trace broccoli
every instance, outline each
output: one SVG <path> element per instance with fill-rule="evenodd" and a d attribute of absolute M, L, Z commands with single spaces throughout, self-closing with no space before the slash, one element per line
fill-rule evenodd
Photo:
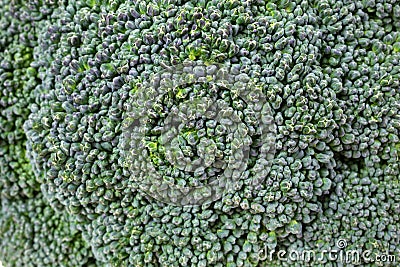
<path fill-rule="evenodd" d="M 66 214 L 59 214 L 54 211 L 40 193 L 33 198 L 11 201 L 7 200 L 2 202 L 2 206 L 0 220 L 0 232 L 1 238 L 0 253 L 4 266 L 98 266 L 93 256 L 90 245 L 83 238 L 78 224 L 74 221 L 73 217 Z"/>
<path fill-rule="evenodd" d="M 262 257 L 263 252 L 316 250 L 348 250 L 371 251 L 370 259 L 360 259 L 361 266 L 377 266 L 373 256 L 387 253 L 399 256 L 399 215 L 400 92 L 399 88 L 400 32 L 400 6 L 397 0 L 340 0 L 254 0 L 250 1 L 228 0 L 87 1 L 63 0 L 58 3 L 40 1 L 27 4 L 18 1 L 2 6 L 0 50 L 4 55 L 0 70 L 2 115 L 0 138 L 2 152 L 0 188 L 2 209 L 0 234 L 4 240 L 17 239 L 16 243 L 1 242 L 0 257 L 10 266 L 27 264 L 24 257 L 16 257 L 9 252 L 25 243 L 38 258 L 37 265 L 178 266 L 342 266 L 324 254 L 309 261 L 283 260 L 273 253 L 271 257 Z M 45 236 L 46 226 L 34 230 L 34 238 L 11 226 L 12 221 L 22 221 L 22 225 L 34 225 L 42 221 L 51 216 L 53 235 Z M 70 243 L 69 251 L 57 258 L 60 236 Z"/>
<path fill-rule="evenodd" d="M 39 5 L 39 3 L 19 1 L 0 1 L 0 92 L 0 206 L 0 266 L 3 260 L 3 266 L 102 266 L 102 263 L 96 261 L 91 250 L 91 246 L 82 237 L 82 233 L 73 217 L 67 214 L 56 213 L 41 193 L 40 185 L 44 182 L 39 176 L 35 176 L 29 159 L 26 154 L 26 144 L 27 138 L 22 126 L 30 114 L 29 106 L 40 97 L 33 94 L 35 89 L 40 83 L 38 76 L 38 69 L 35 63 L 35 55 L 34 51 L 38 44 L 37 36 L 41 27 L 51 13 L 54 5 Z"/>
<path fill-rule="evenodd" d="M 0 193 L 2 198 L 31 197 L 39 190 L 40 184 L 31 171 L 30 162 L 25 156 L 26 152 L 25 144 L 26 140 L 26 136 L 22 126 L 27 119 L 30 112 L 28 108 L 33 97 L 32 93 L 38 82 L 36 77 L 37 71 L 32 65 L 34 60 L 33 55 L 34 48 L 37 44 L 35 37 L 37 29 L 31 25 L 32 17 L 28 16 L 26 12 L 28 10 L 19 9 L 20 5 L 13 5 L 5 1 L 1 1 L 1 17 L 0 48 L 1 57 L 0 60 L 0 82 L 1 86 L 0 101 L 0 142 L 1 152 L 0 171 L 2 178 L 0 181 Z M 42 14 L 45 15 L 45 9 Z"/>

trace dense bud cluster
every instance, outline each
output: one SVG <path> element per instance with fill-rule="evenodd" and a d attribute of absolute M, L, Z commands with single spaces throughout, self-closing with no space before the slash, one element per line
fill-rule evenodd
<path fill-rule="evenodd" d="M 51 207 L 40 191 L 40 186 L 44 181 L 43 177 L 35 176 L 30 162 L 26 154 L 26 143 L 27 139 L 23 126 L 30 113 L 29 107 L 41 98 L 35 92 L 40 83 L 39 71 L 34 50 L 38 48 L 38 34 L 56 6 L 50 1 L 16 1 L 0 1 L 0 207 L 0 262 L 5 266 L 103 266 L 100 262 L 96 262 L 92 254 L 90 245 L 82 237 L 81 230 L 73 217 L 68 214 L 58 214 Z"/>
<path fill-rule="evenodd" d="M 0 51 L 3 55 L 0 64 L 0 114 L 1 170 L 0 189 L 5 219 L 21 212 L 20 203 L 38 203 L 60 220 L 67 220 L 90 246 L 96 261 L 113 266 L 254 266 L 339 265 L 328 259 L 323 263 L 261 259 L 260 253 L 267 250 L 335 249 L 338 240 L 346 240 L 348 249 L 370 250 L 374 253 L 399 253 L 398 236 L 400 229 L 399 217 L 400 89 L 400 3 L 396 0 L 276 0 L 124 1 L 73 0 L 56 3 L 36 1 L 0 6 Z M 31 208 L 31 222 L 41 221 L 40 210 L 36 216 Z M 363 261 L 363 266 L 376 266 L 376 262 Z M 227 183 L 230 190 L 222 190 Z"/>
<path fill-rule="evenodd" d="M 0 253 L 4 266 L 97 266 L 92 254 L 90 245 L 82 239 L 82 235 L 79 227 L 74 220 L 69 214 L 57 214 L 48 204 L 39 192 L 38 195 L 32 198 L 13 201 L 6 200 L 2 204 L 0 223 L 0 232 L 1 236 L 0 247 Z"/>
<path fill-rule="evenodd" d="M 177 205 L 200 205 L 217 199 L 237 185 L 244 182 L 249 185 L 258 186 L 264 179 L 272 162 L 275 143 L 276 127 L 273 122 L 272 109 L 266 102 L 261 89 L 245 74 L 233 75 L 229 67 L 200 62 L 184 61 L 183 65 L 174 66 L 149 78 L 150 82 L 139 83 L 137 89 L 132 91 L 131 99 L 125 104 L 127 110 L 122 129 L 122 155 L 133 179 L 144 192 L 161 201 Z"/>
<path fill-rule="evenodd" d="M 25 155 L 26 151 L 25 146 L 26 137 L 22 126 L 30 113 L 28 108 L 29 104 L 33 98 L 31 94 L 37 84 L 36 74 L 37 70 L 30 66 L 33 61 L 33 47 L 37 44 L 35 36 L 37 30 L 31 26 L 32 17 L 22 7 L 19 11 L 13 12 L 20 6 L 16 5 L 11 5 L 6 1 L 1 1 L 0 38 L 0 123 L 0 156 L 2 159 L 0 162 L 0 173 L 2 177 L 0 180 L 0 195 L 6 198 L 10 198 L 22 196 L 32 197 L 35 190 L 38 190 L 39 186 L 31 171 L 30 164 Z"/>

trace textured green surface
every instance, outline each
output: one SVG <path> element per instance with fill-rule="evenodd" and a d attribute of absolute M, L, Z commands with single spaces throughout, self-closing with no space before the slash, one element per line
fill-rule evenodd
<path fill-rule="evenodd" d="M 400 226 L 399 156 L 400 102 L 399 78 L 400 42 L 400 2 L 395 0 L 383 1 L 260 1 L 62 1 L 54 5 L 49 1 L 11 1 L 0 1 L 0 187 L 2 210 L 0 259 L 12 266 L 25 266 L 31 257 L 38 260 L 35 266 L 75 266 L 96 261 L 116 266 L 320 266 L 340 266 L 339 262 L 315 263 L 272 261 L 259 261 L 258 254 L 265 248 L 279 250 L 333 250 L 339 239 L 347 240 L 346 250 L 357 249 L 377 254 L 388 253 L 398 255 Z M 206 205 L 195 207 L 177 207 L 162 203 L 139 191 L 121 150 L 122 124 L 135 104 L 146 101 L 140 91 L 153 74 L 189 60 L 225 64 L 233 74 L 245 76 L 260 87 L 271 107 L 277 128 L 275 157 L 268 173 L 252 168 L 261 154 L 261 139 L 257 136 L 258 126 L 251 114 L 246 114 L 240 103 L 219 88 L 216 95 L 239 114 L 251 140 L 250 158 L 246 159 L 239 154 L 235 159 L 246 164 L 242 181 L 220 199 Z M 211 95 L 207 88 L 189 84 L 159 100 L 162 105 L 150 107 L 144 115 L 153 116 L 143 127 L 147 141 L 147 153 L 158 172 L 175 183 L 190 183 L 196 180 L 166 163 L 167 152 L 156 130 L 164 124 L 165 115 L 186 100 L 185 95 Z M 191 134 L 204 129 L 205 137 L 215 142 L 224 157 L 228 154 L 228 139 L 215 121 L 209 120 L 182 131 L 173 150 L 178 154 L 204 149 Z M 56 257 L 63 236 L 71 245 L 68 252 Z M 255 189 L 248 182 L 258 174 L 264 181 Z M 33 227 L 36 239 L 22 229 L 43 223 L 43 227 Z M 151 169 L 144 165 L 138 169 L 145 174 Z M 377 263 L 361 262 L 362 266 L 377 266 Z M 18 235 L 21 241 L 5 242 Z M 7 222 L 21 221 L 18 227 Z M 51 236 L 43 235 L 48 226 Z M 213 174 L 209 168 L 206 179 Z"/>

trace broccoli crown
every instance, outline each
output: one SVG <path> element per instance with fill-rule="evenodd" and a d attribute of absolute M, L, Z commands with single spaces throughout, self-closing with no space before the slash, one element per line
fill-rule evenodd
<path fill-rule="evenodd" d="M 30 164 L 25 155 L 26 150 L 25 147 L 26 137 L 22 127 L 30 112 L 28 108 L 31 99 L 30 94 L 36 86 L 36 70 L 29 65 L 33 62 L 33 47 L 36 43 L 33 36 L 35 35 L 35 28 L 30 25 L 30 20 L 22 15 L 23 12 L 14 12 L 16 7 L 8 3 L 8 1 L 1 1 L 1 5 L 0 14 L 1 14 L 0 49 L 1 56 L 0 61 L 0 133 L 0 154 L 2 158 L 0 162 L 0 171 L 2 178 L 0 181 L 0 193 L 2 197 L 9 198 L 23 196 L 33 196 L 35 190 L 39 189 L 39 184 L 30 170 Z"/>
<path fill-rule="evenodd" d="M 0 127 L 0 265 L 5 266 L 102 266 L 103 264 L 95 260 L 89 243 L 84 240 L 76 220 L 70 215 L 56 213 L 40 191 L 40 185 L 45 181 L 39 176 L 35 176 L 29 159 L 26 154 L 26 144 L 27 138 L 22 126 L 31 112 L 29 108 L 39 97 L 34 94 L 35 89 L 40 83 L 34 51 L 38 44 L 38 34 L 41 27 L 51 13 L 55 5 L 21 1 L 0 1 Z"/>
<path fill-rule="evenodd" d="M 80 264 L 92 263 L 85 241 L 90 246 L 97 264 L 120 266 L 312 266 L 317 263 L 261 259 L 260 252 L 276 250 L 336 249 L 339 240 L 346 241 L 346 249 L 370 250 L 374 253 L 398 253 L 399 214 L 400 92 L 399 88 L 400 32 L 400 6 L 397 0 L 377 1 L 289 0 L 269 1 L 209 0 L 107 1 L 87 0 L 24 4 L 18 2 L 2 7 L 0 50 L 5 56 L 0 66 L 1 110 L 1 169 L 5 177 L 0 180 L 4 218 L 17 218 L 24 208 L 10 208 L 12 215 L 7 215 L 7 208 L 33 202 L 67 223 L 57 223 L 53 225 L 72 225 L 77 236 L 84 238 L 69 249 L 82 248 Z M 43 211 L 32 209 L 31 221 L 41 220 Z M 68 257 L 55 261 L 49 256 L 42 260 L 62 264 Z M 325 256 L 322 264 L 340 266 Z M 60 246 L 50 245 L 50 256 Z M 20 231 L 6 232 L 6 236 L 19 235 Z M 13 261 L 7 249 L 3 256 Z M 364 259 L 362 265 L 377 265 Z"/>
<path fill-rule="evenodd" d="M 2 206 L 0 220 L 0 233 L 1 237 L 0 250 L 0 254 L 5 266 L 96 266 L 94 258 L 89 244 L 83 240 L 81 232 L 73 218 L 67 214 L 57 214 L 48 204 L 40 193 L 33 198 L 2 202 Z"/>

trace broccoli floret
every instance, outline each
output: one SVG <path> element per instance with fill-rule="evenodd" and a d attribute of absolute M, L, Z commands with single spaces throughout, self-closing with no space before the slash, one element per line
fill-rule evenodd
<path fill-rule="evenodd" d="M 399 230 L 399 174 L 398 170 L 400 115 L 399 66 L 400 52 L 400 8 L 397 0 L 375 1 L 292 0 L 266 1 L 212 0 L 90 1 L 30 2 L 15 1 L 0 8 L 1 45 L 0 52 L 4 54 L 0 70 L 1 105 L 0 118 L 1 169 L 0 190 L 5 222 L 23 215 L 16 215 L 37 204 L 54 217 L 75 229 L 72 233 L 83 240 L 76 247 L 84 247 L 84 258 L 91 263 L 89 245 L 97 264 L 116 266 L 305 266 L 341 266 L 325 257 L 322 262 L 283 261 L 276 256 L 262 259 L 260 253 L 275 250 L 332 250 L 338 248 L 369 250 L 375 254 L 400 252 L 396 234 Z M 44 211 L 30 209 L 30 222 L 42 221 Z M 44 252 L 54 256 L 58 242 Z M 4 243 L 3 254 L 10 258 L 10 248 Z M 9 238 L 20 233 L 17 229 L 5 234 Z M 26 244 L 43 244 L 34 238 Z M 365 261 L 360 264 L 373 266 L 378 263 Z"/>
<path fill-rule="evenodd" d="M 33 2 L 26 3 L 18 1 L 0 1 L 0 109 L 0 222 L 0 265 L 9 266 L 102 266 L 94 258 L 89 244 L 82 239 L 82 235 L 73 217 L 67 214 L 56 214 L 40 191 L 40 185 L 43 181 L 39 176 L 35 176 L 29 159 L 26 154 L 26 135 L 22 127 L 30 112 L 29 107 L 37 98 L 33 93 L 35 87 L 39 84 L 38 69 L 34 62 L 34 49 L 38 44 L 37 37 L 40 27 L 51 10 L 44 5 L 40 6 Z"/>
<path fill-rule="evenodd" d="M 70 214 L 56 214 L 44 198 L 41 193 L 32 198 L 10 201 L 6 200 L 2 201 L 2 207 L 0 215 L 0 257 L 4 266 L 97 266 L 91 250 L 91 246 L 83 238 L 78 226 Z"/>

